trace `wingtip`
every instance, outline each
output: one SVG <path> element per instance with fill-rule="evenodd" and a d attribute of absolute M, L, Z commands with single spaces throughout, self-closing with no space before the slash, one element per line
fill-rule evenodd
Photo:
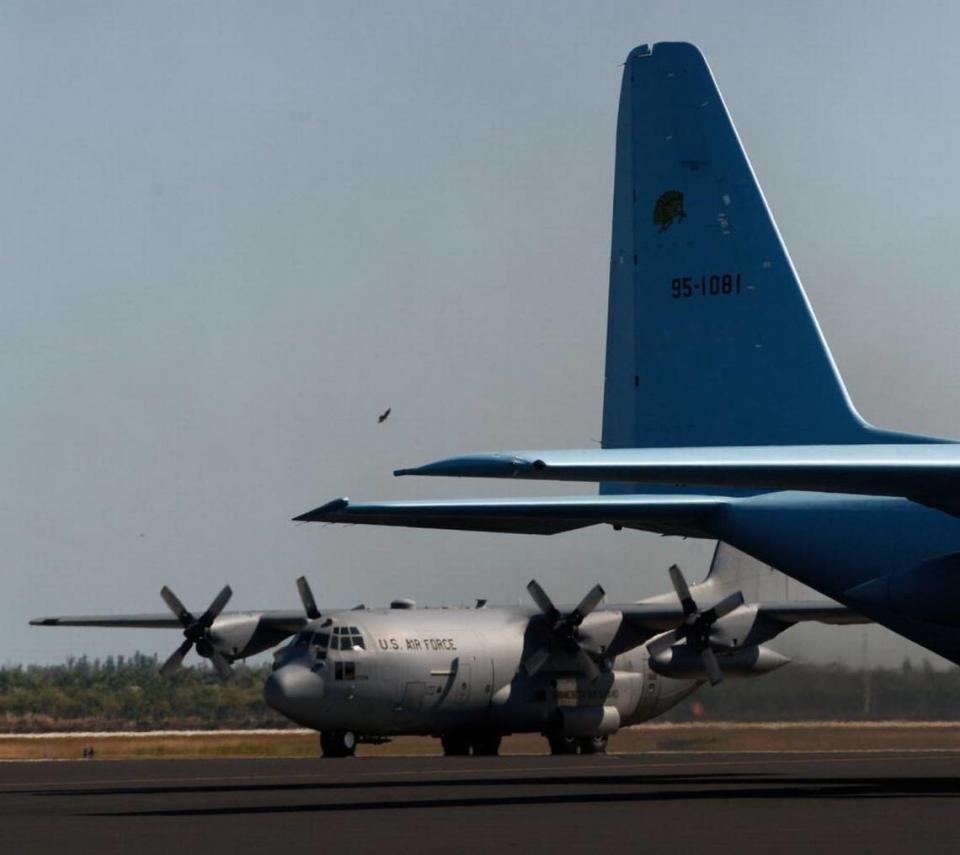
<path fill-rule="evenodd" d="M 292 521 L 302 522 L 319 521 L 325 521 L 332 514 L 340 512 L 346 509 L 349 505 L 349 500 L 345 497 L 341 497 L 333 500 L 319 507 L 293 518 Z"/>
<path fill-rule="evenodd" d="M 58 624 L 58 618 L 43 617 L 29 620 L 29 625 L 36 626 L 54 626 Z"/>

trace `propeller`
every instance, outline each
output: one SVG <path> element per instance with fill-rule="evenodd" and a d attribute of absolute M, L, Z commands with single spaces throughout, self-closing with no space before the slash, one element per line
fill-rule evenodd
<path fill-rule="evenodd" d="M 542 612 L 547 625 L 550 638 L 547 643 L 533 651 L 523 662 L 523 667 L 531 676 L 539 671 L 546 663 L 557 647 L 576 659 L 578 667 L 592 680 L 599 675 L 600 669 L 593 657 L 582 644 L 578 630 L 583 621 L 597 606 L 605 595 L 604 589 L 598 584 L 593 587 L 573 610 L 565 614 L 559 611 L 545 591 L 534 579 L 526 586 L 529 593 Z"/>
<path fill-rule="evenodd" d="M 225 586 L 202 615 L 197 619 L 187 610 L 179 599 L 168 587 L 164 586 L 161 591 L 161 595 L 167 605 L 183 626 L 185 640 L 164 663 L 160 669 L 160 674 L 167 678 L 180 667 L 187 652 L 194 646 L 199 655 L 211 660 L 219 676 L 226 681 L 232 674 L 232 669 L 227 659 L 216 647 L 210 633 L 211 626 L 233 594 L 230 586 Z"/>
<path fill-rule="evenodd" d="M 701 611 L 693 599 L 688 585 L 678 565 L 672 565 L 669 569 L 669 574 L 683 611 L 684 621 L 680 626 L 653 638 L 646 645 L 651 656 L 661 652 L 684 640 L 689 647 L 700 654 L 702 665 L 712 686 L 723 681 L 723 674 L 711 645 L 710 637 L 713 625 L 720 619 L 742 605 L 744 601 L 742 593 L 738 591 L 729 595 L 707 610 Z"/>
<path fill-rule="evenodd" d="M 296 581 L 297 589 L 307 617 L 312 620 L 319 618 L 321 614 L 317 606 L 311 589 L 305 577 L 301 576 Z"/>

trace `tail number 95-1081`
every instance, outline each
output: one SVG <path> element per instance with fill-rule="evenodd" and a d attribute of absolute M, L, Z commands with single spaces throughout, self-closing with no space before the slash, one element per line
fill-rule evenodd
<path fill-rule="evenodd" d="M 671 293 L 673 298 L 682 298 L 737 295 L 741 294 L 741 273 L 726 273 L 724 274 L 706 274 L 695 277 L 690 276 L 673 278 L 671 282 Z"/>

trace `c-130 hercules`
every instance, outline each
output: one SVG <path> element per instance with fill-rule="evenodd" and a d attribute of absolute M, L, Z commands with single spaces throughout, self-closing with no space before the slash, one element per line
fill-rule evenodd
<path fill-rule="evenodd" d="M 408 600 L 397 600 L 388 608 L 319 611 L 305 579 L 298 580 L 303 610 L 223 613 L 232 591 L 227 586 L 206 612 L 195 618 L 166 587 L 162 593 L 173 614 L 56 617 L 35 619 L 33 625 L 64 626 L 183 628 L 185 639 L 160 670 L 166 675 L 176 670 L 191 647 L 212 662 L 222 677 L 229 677 L 233 661 L 265 651 L 294 634 L 293 640 L 275 653 L 273 669 L 263 689 L 268 704 L 298 724 L 320 730 L 323 756 L 351 756 L 359 741 L 381 741 L 399 734 L 439 735 L 445 755 L 496 755 L 503 735 L 524 732 L 544 733 L 554 754 L 603 752 L 609 735 L 621 727 L 651 719 L 669 709 L 706 682 L 717 683 L 725 676 L 758 676 L 790 661 L 763 644 L 796 623 L 811 620 L 834 624 L 863 623 L 865 619 L 833 602 L 762 598 L 765 591 L 783 598 L 788 586 L 785 576 L 720 543 L 705 581 L 689 589 L 679 569 L 670 568 L 675 592 L 628 604 L 599 607 L 605 591 L 597 584 L 575 608 L 556 607 L 538 582 L 528 584 L 534 607 L 418 608 Z"/>

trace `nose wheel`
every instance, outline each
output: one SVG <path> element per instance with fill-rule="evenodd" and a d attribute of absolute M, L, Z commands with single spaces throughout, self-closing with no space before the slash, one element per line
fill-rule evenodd
<path fill-rule="evenodd" d="M 349 757 L 355 754 L 357 742 L 356 734 L 349 730 L 337 730 L 333 731 L 323 731 L 320 736 L 320 740 L 323 757 Z"/>

